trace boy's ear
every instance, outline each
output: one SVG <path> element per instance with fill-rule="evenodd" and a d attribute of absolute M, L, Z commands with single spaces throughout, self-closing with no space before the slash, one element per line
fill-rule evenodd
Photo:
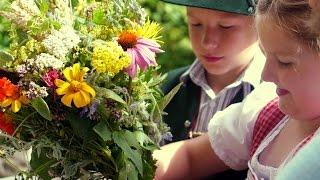
<path fill-rule="evenodd" d="M 311 8 L 316 10 L 320 10 L 320 1 L 318 0 L 309 0 L 309 4 Z"/>
<path fill-rule="evenodd" d="M 2 68 L 0 68 L 0 78 L 5 77 L 11 81 L 11 82 L 15 84 L 18 83 L 18 82 L 20 79 L 17 73 L 13 72 L 10 72 Z"/>

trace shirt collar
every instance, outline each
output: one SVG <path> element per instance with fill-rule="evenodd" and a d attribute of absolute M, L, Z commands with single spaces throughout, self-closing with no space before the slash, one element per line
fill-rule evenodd
<path fill-rule="evenodd" d="M 226 87 L 226 88 L 230 87 L 234 87 L 239 85 L 242 83 L 248 83 L 254 87 L 255 87 L 261 83 L 261 76 L 262 72 L 265 62 L 265 58 L 261 51 L 259 50 L 255 55 L 254 57 L 246 69 L 239 77 L 235 82 Z M 186 82 L 190 80 L 197 85 L 203 88 L 204 89 L 210 88 L 211 89 L 208 84 L 205 77 L 205 70 L 197 58 L 192 64 L 188 70 L 180 76 L 180 81 L 182 82 Z"/>

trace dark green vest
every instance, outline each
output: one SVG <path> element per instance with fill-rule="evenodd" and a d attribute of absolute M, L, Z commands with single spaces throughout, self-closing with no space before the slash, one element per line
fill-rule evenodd
<path fill-rule="evenodd" d="M 181 87 L 177 93 L 165 109 L 168 114 L 163 117 L 165 121 L 171 129 L 173 137 L 172 141 L 165 143 L 169 143 L 186 139 L 188 138 L 189 127 L 184 124 L 187 120 L 191 122 L 196 118 L 198 111 L 200 99 L 201 88 L 194 84 L 189 78 Z M 210 179 L 219 180 L 242 180 L 246 179 L 247 174 L 247 170 L 237 171 L 231 170 L 227 170 L 227 171 L 212 175 L 201 179 L 206 180 L 212 180 Z M 180 76 L 188 70 L 189 66 L 174 70 L 169 72 L 165 84 L 161 87 L 165 95 L 178 84 L 180 83 Z M 241 89 L 236 95 L 229 105 L 235 103 L 240 102 L 244 99 L 243 89 Z M 253 90 L 253 87 L 250 89 Z"/>

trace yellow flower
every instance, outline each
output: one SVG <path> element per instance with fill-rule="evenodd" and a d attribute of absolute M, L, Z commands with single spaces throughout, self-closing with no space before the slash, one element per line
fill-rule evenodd
<path fill-rule="evenodd" d="M 17 112 L 21 109 L 22 104 L 26 104 L 30 101 L 23 95 L 18 96 L 20 97 L 14 97 L 16 96 L 9 97 L 4 100 L 0 103 L 1 107 L 7 107 L 11 105 L 11 108 L 12 112 L 16 113 Z"/>
<path fill-rule="evenodd" d="M 81 69 L 79 63 L 77 63 L 70 67 L 66 68 L 63 72 L 64 76 L 67 81 L 68 82 L 62 81 L 64 80 L 56 79 L 54 84 L 58 87 L 55 92 L 59 95 L 65 95 L 61 98 L 61 102 L 65 105 L 72 108 L 71 104 L 73 100 L 75 106 L 78 108 L 84 107 L 90 103 L 92 98 L 96 96 L 95 90 L 86 83 L 83 78 L 85 74 L 89 69 L 85 67 Z"/>
<path fill-rule="evenodd" d="M 105 43 L 96 43 L 96 44 L 93 50 L 92 62 L 91 62 L 93 67 L 100 73 L 107 73 L 112 76 L 116 74 L 123 69 L 127 67 L 131 64 L 131 60 L 129 55 L 125 52 L 123 50 L 121 46 L 119 46 L 117 42 L 107 42 Z"/>
<path fill-rule="evenodd" d="M 162 37 L 159 35 L 162 28 L 161 28 L 160 24 L 156 23 L 157 22 L 152 22 L 149 20 L 147 20 L 145 24 L 143 26 L 139 26 L 136 28 L 136 32 L 139 37 L 143 37 L 145 39 L 151 39 L 157 42 L 158 43 L 164 43 L 158 39 Z"/>

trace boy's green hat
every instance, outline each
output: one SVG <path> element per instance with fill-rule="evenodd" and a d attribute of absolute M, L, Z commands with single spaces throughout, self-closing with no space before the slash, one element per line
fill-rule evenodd
<path fill-rule="evenodd" d="M 210 9 L 222 11 L 234 13 L 246 15 L 250 15 L 254 14 L 256 4 L 257 0 L 162 0 L 162 1 L 179 5 L 182 5 L 196 7 Z"/>

